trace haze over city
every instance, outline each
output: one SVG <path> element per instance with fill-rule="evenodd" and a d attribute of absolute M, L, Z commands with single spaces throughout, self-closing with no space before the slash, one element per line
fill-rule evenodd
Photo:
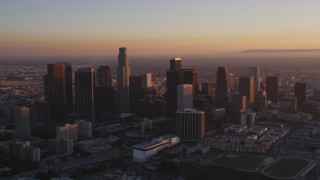
<path fill-rule="evenodd" d="M 14 0 L 1 0 L 0 8 L 0 179 L 81 180 L 101 179 L 136 180 L 196 180 L 272 180 L 277 179 L 300 180 L 320 180 L 320 24 L 320 1 L 282 0 L 259 1 L 255 0 L 193 0 L 108 0 L 57 0 L 53 1 L 33 0 L 24 1 Z"/>

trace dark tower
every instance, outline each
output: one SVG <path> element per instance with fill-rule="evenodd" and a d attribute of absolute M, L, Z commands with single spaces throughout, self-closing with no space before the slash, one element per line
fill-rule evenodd
<path fill-rule="evenodd" d="M 95 73 L 93 68 L 81 68 L 76 71 L 75 76 L 76 93 L 77 107 L 78 118 L 80 119 L 84 119 L 88 121 L 94 121 L 95 119 Z"/>
<path fill-rule="evenodd" d="M 181 66 L 181 58 L 175 58 L 170 60 L 170 71 L 169 69 L 166 73 L 167 81 L 166 80 L 167 91 L 167 110 L 168 114 L 173 115 L 174 115 L 175 112 L 177 108 L 177 84 L 178 86 L 181 82 L 182 77 Z"/>
<path fill-rule="evenodd" d="M 129 81 L 129 94 L 130 100 L 129 98 L 130 107 L 130 111 L 134 113 L 138 113 L 139 111 L 139 102 L 143 97 L 142 77 L 143 76 L 136 75 L 138 76 L 130 76 Z"/>
<path fill-rule="evenodd" d="M 197 97 L 198 89 L 198 82 L 197 84 L 198 78 L 198 70 L 196 69 L 183 69 L 182 72 L 183 77 L 181 78 L 183 79 L 182 83 L 185 84 L 189 84 L 193 85 L 193 98 Z"/>
<path fill-rule="evenodd" d="M 215 94 L 215 107 L 218 108 L 225 108 L 227 107 L 228 99 L 228 72 L 227 68 L 223 67 L 219 67 L 217 73 L 217 80 Z"/>
<path fill-rule="evenodd" d="M 109 66 L 99 66 L 99 68 L 97 70 L 96 74 L 97 78 L 96 76 L 97 82 L 97 86 L 102 87 L 111 87 L 112 85 L 112 74 L 111 70 Z"/>
<path fill-rule="evenodd" d="M 247 97 L 247 101 L 251 103 L 254 103 L 254 96 L 255 94 L 254 89 L 255 91 L 254 82 L 254 77 L 239 77 L 239 94 Z"/>
<path fill-rule="evenodd" d="M 170 62 L 170 70 L 173 71 L 177 70 L 181 70 L 181 66 L 182 68 L 181 63 L 181 58 L 173 58 L 175 59 L 171 59 Z"/>
<path fill-rule="evenodd" d="M 68 112 L 73 112 L 74 108 L 73 101 L 73 97 L 72 80 L 72 67 L 70 63 L 62 63 L 65 64 L 65 71 L 66 87 L 66 94 L 67 108 Z"/>
<path fill-rule="evenodd" d="M 57 121 L 61 121 L 65 120 L 67 112 L 73 112 L 73 103 L 72 80 L 72 67 L 70 63 L 61 62 L 54 64 L 47 64 L 47 75 L 44 76 L 45 96 L 46 100 L 49 102 L 50 108 L 50 112 L 52 120 Z"/>
<path fill-rule="evenodd" d="M 278 77 L 276 76 L 267 76 L 266 79 L 266 90 L 267 100 L 273 101 L 271 102 L 273 103 L 278 103 Z"/>
<path fill-rule="evenodd" d="M 298 82 L 296 83 L 295 84 L 295 96 L 297 100 L 297 109 L 300 110 L 301 110 L 303 104 L 306 100 L 306 83 L 304 82 Z"/>

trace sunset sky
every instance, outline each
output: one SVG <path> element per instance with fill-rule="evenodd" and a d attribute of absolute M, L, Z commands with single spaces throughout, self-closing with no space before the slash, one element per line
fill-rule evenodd
<path fill-rule="evenodd" d="M 0 0 L 0 55 L 39 55 L 74 54 L 116 54 L 118 47 L 126 46 L 131 54 L 167 54 L 174 53 L 207 54 L 225 52 L 232 52 L 250 49 L 313 49 L 320 48 L 320 0 L 199 0 L 59 0 Z"/>

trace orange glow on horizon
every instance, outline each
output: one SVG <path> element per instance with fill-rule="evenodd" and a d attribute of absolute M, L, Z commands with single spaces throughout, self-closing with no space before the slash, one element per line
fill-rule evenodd
<path fill-rule="evenodd" d="M 30 55 L 41 54 L 41 55 L 50 54 L 111 54 L 116 52 L 118 47 L 126 46 L 131 54 L 168 54 L 172 53 L 185 54 L 205 54 L 225 52 L 234 52 L 251 49 L 307 49 L 309 48 L 314 49 L 320 47 L 320 38 L 306 37 L 301 38 L 283 37 L 272 37 L 268 38 L 254 37 L 235 37 L 225 38 L 203 37 L 192 37 L 188 38 L 174 37 L 140 37 L 121 38 L 117 37 L 112 38 L 104 37 L 90 37 L 74 36 L 68 37 L 58 36 L 54 37 L 40 36 L 9 36 L 5 37 L 0 37 L 0 54 L 26 54 Z"/>

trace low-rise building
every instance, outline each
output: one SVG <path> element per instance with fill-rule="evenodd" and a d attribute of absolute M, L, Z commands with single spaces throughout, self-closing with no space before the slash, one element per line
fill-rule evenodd
<path fill-rule="evenodd" d="M 143 162 L 147 160 L 150 157 L 156 154 L 160 151 L 169 147 L 171 147 L 175 145 L 180 143 L 180 138 L 176 136 L 169 135 L 167 136 L 156 138 L 151 141 L 146 142 L 133 146 L 133 155 L 134 161 L 139 162 Z"/>

